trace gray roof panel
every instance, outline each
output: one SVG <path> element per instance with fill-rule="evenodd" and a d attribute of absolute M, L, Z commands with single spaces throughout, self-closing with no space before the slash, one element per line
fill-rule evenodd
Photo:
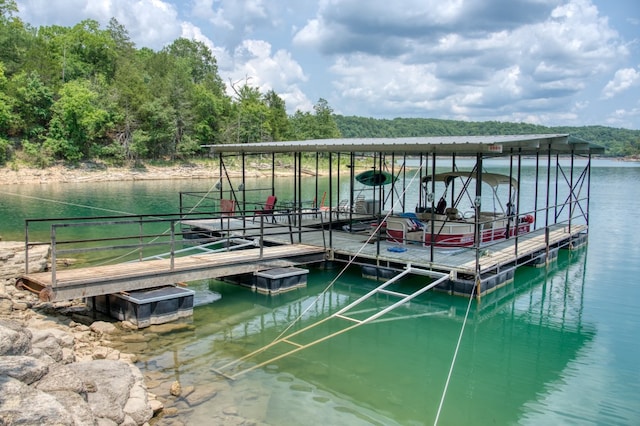
<path fill-rule="evenodd" d="M 540 134 L 536 135 L 503 135 L 481 136 L 441 136 L 429 137 L 322 139 L 299 141 L 289 141 L 234 144 L 204 145 L 203 147 L 210 147 L 215 153 L 242 153 L 303 152 L 356 152 L 360 153 L 373 152 L 418 154 L 421 153 L 433 153 L 441 155 L 474 155 L 479 153 L 500 155 L 509 153 L 512 149 L 514 153 L 533 154 L 537 152 L 570 153 L 572 150 L 577 153 L 602 153 L 604 149 L 596 145 L 571 137 L 567 134 Z"/>

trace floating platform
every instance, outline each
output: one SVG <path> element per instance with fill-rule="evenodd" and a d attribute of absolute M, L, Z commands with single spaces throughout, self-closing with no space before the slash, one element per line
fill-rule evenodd
<path fill-rule="evenodd" d="M 195 292 L 189 289 L 173 286 L 166 286 L 158 288 L 134 291 L 118 294 L 101 295 L 90 299 L 90 306 L 100 312 L 122 321 L 129 321 L 139 328 L 143 328 L 153 325 L 162 324 L 183 318 L 192 316 Z"/>
<path fill-rule="evenodd" d="M 276 294 L 307 286 L 307 277 L 309 270 L 301 268 L 292 267 L 290 268 L 278 268 L 261 271 L 254 274 L 254 281 L 255 290 L 261 293 L 272 294 Z"/>

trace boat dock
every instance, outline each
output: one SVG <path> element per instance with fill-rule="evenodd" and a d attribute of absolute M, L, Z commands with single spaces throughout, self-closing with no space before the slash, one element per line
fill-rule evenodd
<path fill-rule="evenodd" d="M 134 290 L 198 279 L 217 278 L 253 273 L 266 269 L 329 261 L 361 266 L 365 275 L 387 279 L 410 268 L 449 276 L 435 288 L 453 294 L 480 297 L 511 281 L 519 265 L 544 265 L 555 260 L 559 249 L 572 249 L 586 244 L 589 226 L 590 155 L 603 152 L 599 146 L 562 134 L 542 135 L 435 137 L 388 139 L 342 139 L 214 145 L 210 147 L 219 160 L 220 180 L 206 193 L 180 193 L 180 212 L 162 215 L 27 220 L 25 233 L 26 255 L 30 244 L 51 244 L 52 250 L 51 272 L 25 273 L 17 285 L 38 292 L 43 300 L 61 300 Z M 102 250 L 114 255 L 106 266 L 60 268 L 57 259 Z M 248 187 L 246 168 L 253 155 L 272 159 L 271 179 L 260 179 L 261 188 Z M 291 190 L 284 194 L 276 194 L 275 170 L 287 161 L 291 161 Z M 328 183 L 319 184 L 319 169 L 310 177 L 307 169 L 303 172 L 303 152 L 307 158 L 314 154 L 317 168 L 321 157 L 328 163 Z M 29 241 L 30 226 L 49 225 L 51 240 L 43 243 Z M 108 238 L 94 239 L 77 238 L 86 226 L 109 227 Z M 523 156 L 535 160 L 535 173 L 525 189 L 521 187 Z M 225 166 L 228 156 L 242 168 L 241 178 L 231 178 Z M 494 158 L 506 160 L 507 174 L 487 170 Z M 418 219 L 418 230 L 403 222 L 410 217 Z M 464 158 L 472 162 L 471 167 L 462 165 Z M 72 237 L 62 236 L 73 229 Z M 495 199 L 502 194 L 506 202 Z"/>
<path fill-rule="evenodd" d="M 438 288 L 456 294 L 467 295 L 476 283 L 474 277 L 479 274 L 482 295 L 496 289 L 513 279 L 513 272 L 519 265 L 540 265 L 554 260 L 559 248 L 574 249 L 586 244 L 587 228 L 584 224 L 571 227 L 557 224 L 546 229 L 535 230 L 526 234 L 484 245 L 482 251 L 478 253 L 474 248 L 438 248 L 416 242 L 403 244 L 390 240 L 383 234 L 377 234 L 374 221 L 360 232 L 348 232 L 342 229 L 331 230 L 331 248 L 327 249 L 326 260 L 376 268 L 382 279 L 401 272 L 409 265 L 422 269 L 450 275 L 451 279 Z M 282 232 L 283 227 L 290 230 L 290 225 L 282 224 L 279 217 L 275 223 L 266 223 L 262 225 L 264 244 L 275 245 L 302 244 L 308 246 L 325 247 L 329 238 L 328 231 L 319 226 L 323 221 L 306 212 L 297 227 L 293 227 L 290 232 Z M 240 238 L 251 237 L 260 227 L 259 223 L 226 217 L 222 223 L 219 219 L 185 221 L 184 224 L 215 236 L 225 235 Z"/>

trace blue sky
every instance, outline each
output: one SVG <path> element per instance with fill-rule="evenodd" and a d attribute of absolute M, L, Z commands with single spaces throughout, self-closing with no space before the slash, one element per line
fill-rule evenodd
<path fill-rule="evenodd" d="M 125 25 L 137 46 L 159 49 L 181 36 L 205 42 L 217 58 L 220 74 L 225 82 L 248 82 L 264 91 L 273 89 L 286 101 L 288 112 L 310 111 L 319 98 L 325 98 L 337 114 L 379 118 L 416 117 L 480 121 L 493 120 L 569 126 L 596 125 L 640 129 L 640 0 L 325 0 L 18 0 L 21 19 L 35 26 L 56 24 L 70 26 L 90 17 L 106 25 L 112 16 Z"/>

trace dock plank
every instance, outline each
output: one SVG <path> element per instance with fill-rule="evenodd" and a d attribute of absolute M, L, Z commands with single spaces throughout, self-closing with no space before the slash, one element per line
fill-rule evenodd
<path fill-rule="evenodd" d="M 56 271 L 55 282 L 52 272 L 43 272 L 23 275 L 19 280 L 20 284 L 31 289 L 47 290 L 40 296 L 50 301 L 65 300 L 142 289 L 184 281 L 213 278 L 296 264 L 295 258 L 316 255 L 319 260 L 324 259 L 325 248 L 310 245 L 292 244 L 262 248 L 262 256 L 259 248 L 222 252 L 199 254 L 174 258 L 173 268 L 170 259 L 158 259 L 120 264 L 95 266 Z"/>

